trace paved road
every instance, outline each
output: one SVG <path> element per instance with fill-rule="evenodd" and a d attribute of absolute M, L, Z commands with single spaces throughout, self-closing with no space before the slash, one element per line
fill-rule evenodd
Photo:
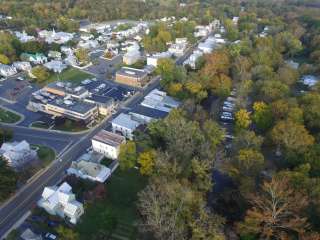
<path fill-rule="evenodd" d="M 57 160 L 54 162 L 44 171 L 38 176 L 25 185 L 12 199 L 0 209 L 0 236 L 2 236 L 33 206 L 39 198 L 44 187 L 47 186 L 54 185 L 59 182 L 64 175 L 66 170 L 70 165 L 71 162 L 75 160 L 84 153 L 87 148 L 91 145 L 91 139 L 97 132 L 110 126 L 109 122 L 114 116 L 105 120 L 98 126 L 90 132 L 82 136 L 72 136 L 66 135 L 66 141 L 70 141 L 70 146 L 63 154 L 57 157 L 62 161 Z M 128 110 L 125 110 L 133 107 L 137 104 L 153 89 L 159 87 L 159 76 L 147 88 L 130 99 L 120 108 L 117 115 Z M 62 135 L 59 133 L 53 133 L 52 136 L 53 141 L 61 140 Z M 12 127 L 18 132 L 22 131 L 26 134 L 29 134 L 33 132 L 28 132 L 28 128 L 15 129 L 18 127 Z M 36 133 L 42 136 L 35 135 L 35 137 L 46 138 L 48 133 L 39 131 L 41 132 Z"/>
<path fill-rule="evenodd" d="M 116 115 L 106 119 L 88 133 L 82 136 L 80 135 L 64 137 L 69 143 L 68 149 L 65 149 L 62 154 L 58 156 L 58 159 L 51 164 L 48 168 L 36 176 L 23 187 L 5 204 L 0 209 L 0 238 L 3 238 L 6 233 L 36 202 L 39 198 L 44 187 L 57 184 L 61 180 L 65 173 L 65 171 L 70 165 L 70 163 L 84 153 L 87 148 L 91 145 L 91 139 L 98 131 L 110 127 L 109 121 L 114 117 L 123 112 L 125 112 L 137 104 L 152 90 L 159 87 L 160 77 L 155 77 L 147 87 L 121 105 Z M 47 138 L 52 138 L 53 141 L 60 141 L 63 136 L 58 133 L 54 133 L 50 137 L 47 132 L 37 132 L 37 134 L 33 128 L 30 132 L 25 128 L 11 127 L 15 129 L 15 134 L 27 135 L 34 134 L 34 137 L 45 140 Z M 196 45 L 187 50 L 185 55 L 176 61 L 177 65 L 181 65 L 185 59 L 189 56 Z"/>

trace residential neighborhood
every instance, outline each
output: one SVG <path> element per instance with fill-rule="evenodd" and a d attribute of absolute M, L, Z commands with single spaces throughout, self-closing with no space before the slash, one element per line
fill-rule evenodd
<path fill-rule="evenodd" d="M 285 1 L 220 1 L 166 0 L 160 1 L 142 0 L 69 0 L 63 1 L 9 0 L 0 2 L 0 240 L 154 240 L 170 239 L 175 240 L 252 240 L 269 239 L 320 240 L 320 169 L 319 165 L 320 101 L 320 26 L 320 5 L 317 0 Z"/>

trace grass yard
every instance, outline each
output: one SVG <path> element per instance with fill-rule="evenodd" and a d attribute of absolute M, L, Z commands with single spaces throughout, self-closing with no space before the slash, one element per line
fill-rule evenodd
<path fill-rule="evenodd" d="M 137 193 L 144 188 L 146 182 L 146 178 L 142 177 L 137 170 L 133 169 L 128 171 L 122 171 L 118 169 L 106 184 L 106 196 L 105 200 L 97 201 L 85 207 L 85 214 L 82 218 L 82 221 L 75 228 L 80 235 L 80 240 L 95 239 L 99 239 L 99 236 L 110 236 L 109 240 L 130 240 L 137 239 L 137 225 L 138 215 L 136 207 Z"/>
<path fill-rule="evenodd" d="M 84 131 L 89 129 L 87 127 L 83 125 L 68 119 L 63 123 L 57 124 L 51 129 L 56 130 L 68 132 L 79 132 Z"/>
<path fill-rule="evenodd" d="M 48 124 L 47 124 L 43 122 L 37 121 L 39 122 L 35 122 L 31 124 L 31 127 L 44 129 L 48 129 L 49 128 Z"/>
<path fill-rule="evenodd" d="M 20 116 L 10 111 L 6 110 L 2 108 L 0 108 L 0 122 L 7 123 L 12 123 L 10 124 L 18 122 L 21 118 Z"/>
<path fill-rule="evenodd" d="M 43 166 L 44 167 L 48 165 L 55 159 L 56 155 L 54 150 L 46 146 L 42 145 L 33 145 L 31 146 L 38 149 L 37 151 L 38 157 L 41 162 Z"/>
<path fill-rule="evenodd" d="M 57 81 L 68 81 L 72 82 L 76 84 L 80 84 L 82 80 L 93 78 L 94 76 L 90 74 L 84 72 L 80 70 L 75 68 L 69 67 L 69 68 L 63 71 L 62 73 L 58 74 L 56 73 L 51 75 L 48 80 L 47 83 Z"/>

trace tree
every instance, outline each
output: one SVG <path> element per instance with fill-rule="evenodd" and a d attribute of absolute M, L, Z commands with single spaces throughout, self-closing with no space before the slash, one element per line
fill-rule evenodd
<path fill-rule="evenodd" d="M 260 150 L 264 139 L 263 137 L 256 135 L 254 131 L 242 130 L 236 136 L 233 142 L 233 146 L 236 153 L 237 152 L 242 149 L 248 149 Z"/>
<path fill-rule="evenodd" d="M 236 127 L 238 130 L 243 129 L 247 129 L 250 125 L 251 123 L 250 114 L 247 110 L 243 109 L 241 109 L 235 114 L 236 126 Z"/>
<path fill-rule="evenodd" d="M 140 165 L 140 173 L 143 175 L 150 175 L 152 174 L 155 163 L 156 153 L 154 150 L 150 150 L 145 152 L 140 153 L 138 160 L 138 162 Z"/>
<path fill-rule="evenodd" d="M 220 97 L 226 97 L 230 94 L 232 86 L 232 83 L 231 78 L 224 74 L 218 74 L 209 79 L 208 82 L 209 80 L 208 86 L 209 84 L 209 88 L 212 92 L 214 94 Z"/>
<path fill-rule="evenodd" d="M 136 165 L 137 159 L 136 145 L 134 141 L 128 141 L 127 143 L 123 144 L 120 146 L 119 161 L 121 169 L 128 169 L 132 168 Z"/>
<path fill-rule="evenodd" d="M 89 63 L 90 60 L 88 50 L 83 48 L 80 48 L 75 51 L 75 55 L 80 63 L 85 64 Z"/>
<path fill-rule="evenodd" d="M 287 178 L 279 178 L 273 177 L 271 182 L 265 182 L 258 193 L 251 194 L 249 198 L 251 208 L 247 211 L 244 222 L 238 225 L 239 230 L 242 235 L 248 235 L 252 234 L 262 239 L 291 239 L 293 237 L 305 232 L 307 227 L 307 220 L 302 214 L 307 205 L 307 199 L 303 193 L 304 192 L 294 191 L 291 187 Z"/>
<path fill-rule="evenodd" d="M 6 64 L 6 65 L 10 63 L 10 59 L 5 55 L 4 54 L 0 54 L 0 63 L 5 64 Z"/>
<path fill-rule="evenodd" d="M 284 67 L 279 68 L 277 74 L 278 72 L 278 77 L 280 81 L 289 86 L 292 86 L 294 84 L 298 81 L 299 75 L 298 71 L 288 66 L 284 66 Z"/>
<path fill-rule="evenodd" d="M 8 198 L 16 189 L 17 182 L 18 178 L 18 176 L 14 170 L 8 166 L 6 161 L 1 157 L 0 158 L 0 202 Z"/>
<path fill-rule="evenodd" d="M 274 101 L 279 99 L 284 98 L 289 95 L 289 87 L 279 81 L 275 80 L 271 80 L 269 81 L 263 81 L 259 87 L 258 93 L 261 100 L 268 102 Z"/>
<path fill-rule="evenodd" d="M 237 168 L 241 173 L 242 174 L 248 176 L 256 176 L 262 169 L 264 165 L 264 157 L 259 151 L 252 149 L 241 149 L 238 154 L 236 161 Z"/>
<path fill-rule="evenodd" d="M 301 98 L 300 103 L 301 101 L 301 106 L 303 110 L 303 116 L 307 126 L 310 129 L 320 129 L 320 94 L 316 93 L 308 93 Z"/>
<path fill-rule="evenodd" d="M 47 81 L 50 76 L 50 74 L 45 67 L 39 66 L 37 66 L 32 69 L 32 75 L 36 77 L 37 79 L 37 81 L 42 82 Z"/>
<path fill-rule="evenodd" d="M 180 239 L 192 239 L 196 240 L 200 239 L 219 240 L 223 240 L 224 239 L 221 228 L 223 221 L 221 217 L 205 211 L 203 197 L 199 192 L 192 190 L 191 185 L 185 181 L 182 183 L 176 180 L 171 181 L 167 181 L 166 178 L 153 178 L 150 183 L 139 195 L 138 208 L 143 218 L 143 223 L 141 228 L 143 231 L 152 232 L 155 238 L 160 240 L 165 239 L 171 240 Z"/>
<path fill-rule="evenodd" d="M 290 150 L 299 152 L 303 152 L 310 146 L 314 144 L 314 140 L 313 136 L 311 136 L 302 124 L 296 123 L 291 120 L 288 120 L 284 121 L 279 121 L 272 130 L 271 133 L 271 137 L 274 143 L 278 145 L 278 147 L 283 146 L 286 150 Z"/>
<path fill-rule="evenodd" d="M 71 229 L 69 228 L 63 227 L 61 224 L 56 230 L 58 234 L 60 237 L 61 238 L 65 240 L 75 240 L 79 239 L 79 235 Z"/>
<path fill-rule="evenodd" d="M 252 119 L 253 121 L 256 126 L 259 130 L 263 132 L 267 130 L 272 126 L 273 122 L 273 118 L 272 114 L 271 109 L 266 103 L 262 102 L 255 102 L 253 106 L 254 114 L 253 112 Z"/>

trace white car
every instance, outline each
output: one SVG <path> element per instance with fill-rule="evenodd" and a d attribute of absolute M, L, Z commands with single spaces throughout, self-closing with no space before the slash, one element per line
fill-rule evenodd
<path fill-rule="evenodd" d="M 223 111 L 229 112 L 233 112 L 234 108 L 233 107 L 223 106 Z"/>
<path fill-rule="evenodd" d="M 56 237 L 55 235 L 50 233 L 46 233 L 45 236 L 46 239 L 54 240 L 57 239 L 57 235 Z"/>
<path fill-rule="evenodd" d="M 222 116 L 232 116 L 232 113 L 228 112 L 222 112 Z"/>

